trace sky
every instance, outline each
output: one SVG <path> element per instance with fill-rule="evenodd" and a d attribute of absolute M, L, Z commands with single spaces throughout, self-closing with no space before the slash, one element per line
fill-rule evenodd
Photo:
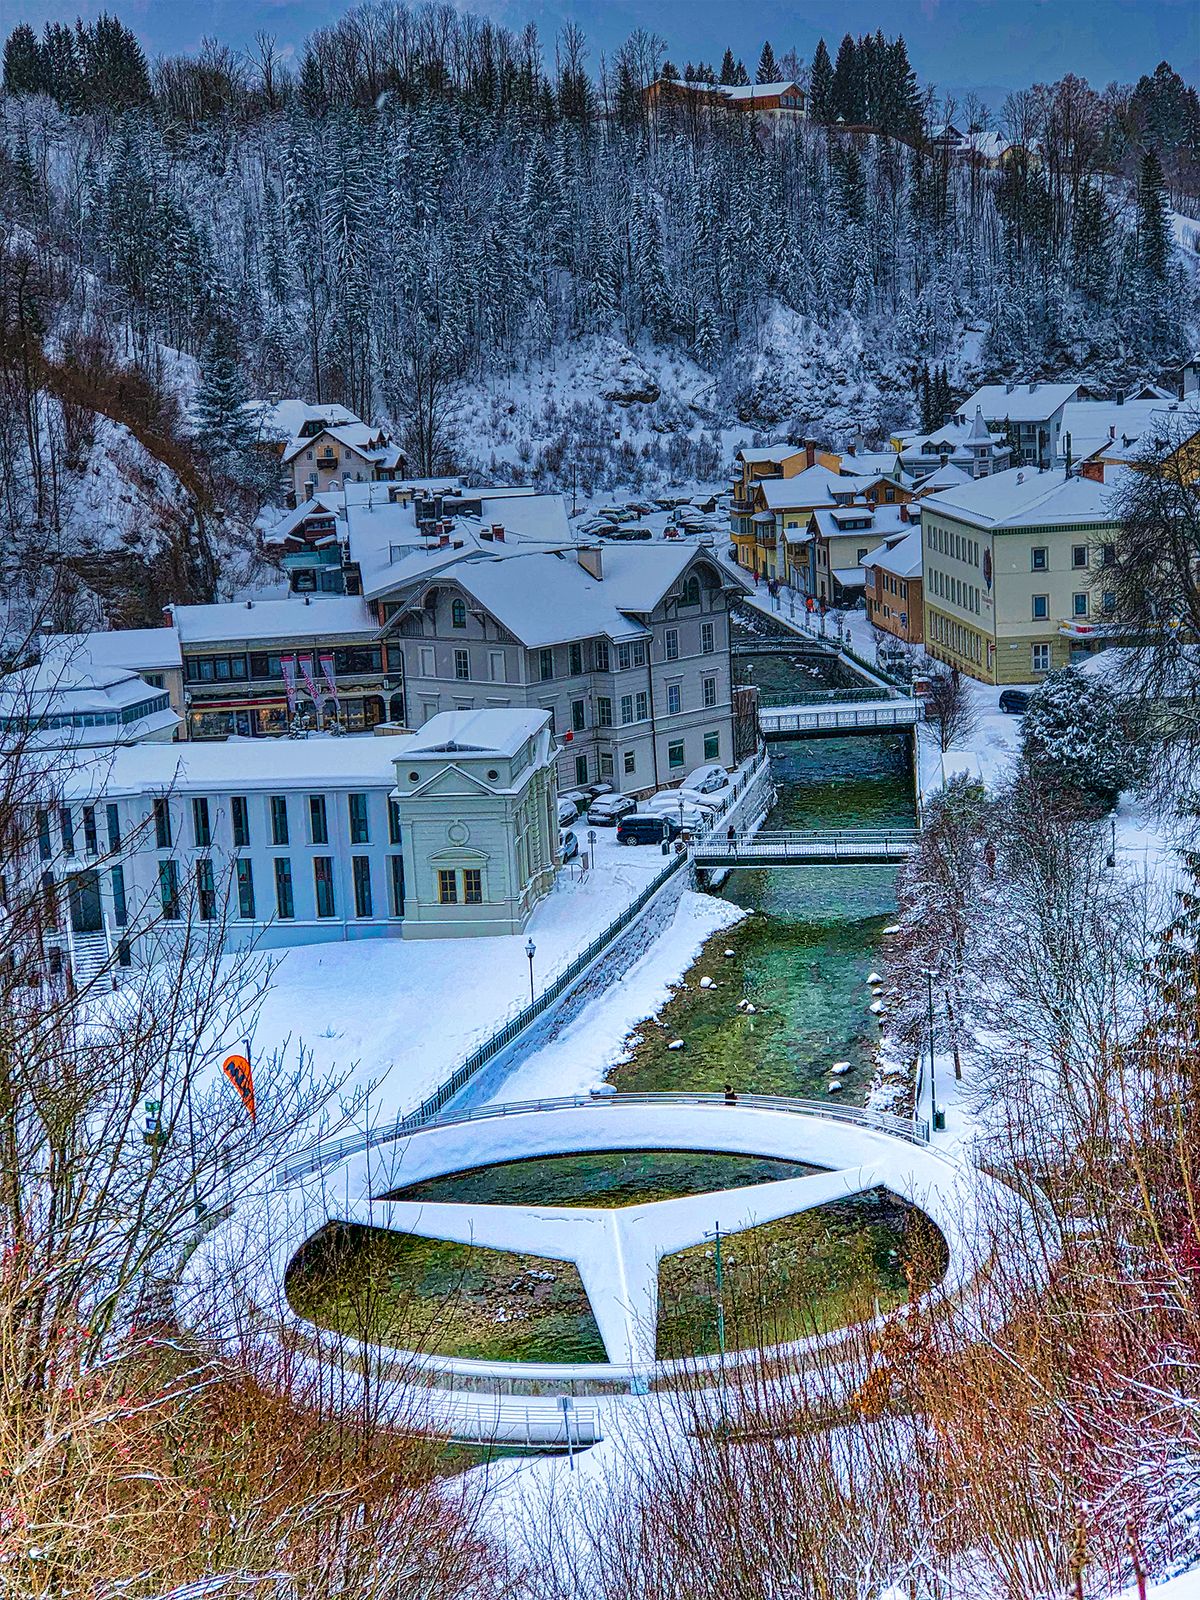
<path fill-rule="evenodd" d="M 727 43 L 743 58 L 752 75 L 764 37 L 779 54 L 793 45 L 806 60 L 823 33 L 832 51 L 845 31 L 904 33 L 918 78 L 959 96 L 970 90 L 997 104 L 1007 91 L 1074 72 L 1100 88 L 1110 81 L 1131 82 L 1165 58 L 1191 83 L 1200 82 L 1200 0 L 904 0 L 797 0 L 593 0 L 455 0 L 458 9 L 487 16 L 516 30 L 532 19 L 548 47 L 566 20 L 580 23 L 592 47 L 591 66 L 636 27 L 652 28 L 667 40 L 669 55 L 681 68 L 688 59 L 718 60 Z M 349 7 L 334 0 L 210 0 L 4 0 L 0 7 L 6 29 L 18 21 L 72 20 L 108 9 L 133 28 L 150 54 L 193 50 L 207 34 L 239 48 L 249 45 L 260 28 L 275 36 L 281 45 L 298 47 L 309 30 L 329 23 Z"/>

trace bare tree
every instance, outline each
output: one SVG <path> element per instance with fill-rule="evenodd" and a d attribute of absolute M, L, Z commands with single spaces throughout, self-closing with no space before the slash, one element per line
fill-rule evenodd
<path fill-rule="evenodd" d="M 952 748 L 966 745 L 976 730 L 978 723 L 978 711 L 969 682 L 956 668 L 949 669 L 931 662 L 928 687 L 924 700 L 925 724 L 936 740 L 939 749 L 943 754 Z"/>

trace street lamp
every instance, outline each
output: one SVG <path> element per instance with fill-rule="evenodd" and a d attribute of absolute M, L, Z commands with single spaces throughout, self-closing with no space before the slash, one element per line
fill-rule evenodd
<path fill-rule="evenodd" d="M 931 1129 L 935 1131 L 938 1127 L 938 1112 L 936 1096 L 935 1073 L 934 1030 L 933 968 L 926 968 L 925 973 L 927 979 L 928 1001 L 928 1040 L 931 1107 Z"/>
<path fill-rule="evenodd" d="M 534 959 L 536 952 L 536 947 L 533 939 L 529 938 L 524 949 L 529 962 L 530 996 L 530 1004 L 533 1005 L 535 1001 L 534 974 Z"/>

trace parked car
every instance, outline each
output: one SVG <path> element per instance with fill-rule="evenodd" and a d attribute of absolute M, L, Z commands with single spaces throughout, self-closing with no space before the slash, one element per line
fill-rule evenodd
<path fill-rule="evenodd" d="M 558 802 L 558 821 L 560 828 L 567 828 L 579 818 L 579 807 L 573 800 L 560 795 Z"/>
<path fill-rule="evenodd" d="M 667 818 L 692 834 L 702 832 L 713 823 L 713 812 L 701 808 L 692 801 L 685 799 L 681 804 L 677 796 L 671 804 L 652 805 L 648 802 L 644 803 L 644 813 Z"/>
<path fill-rule="evenodd" d="M 618 826 L 616 835 L 618 843 L 625 845 L 661 844 L 664 839 L 676 839 L 682 831 L 678 822 L 667 814 L 634 812 L 623 817 Z"/>
<path fill-rule="evenodd" d="M 589 826 L 615 826 L 620 820 L 636 810 L 636 801 L 631 797 L 623 795 L 605 795 L 593 800 L 588 809 L 586 820 Z"/>
<path fill-rule="evenodd" d="M 559 838 L 560 861 L 565 863 L 578 856 L 580 847 L 578 837 L 572 830 L 561 830 Z"/>
<path fill-rule="evenodd" d="M 711 794 L 728 786 L 730 781 L 729 775 L 725 768 L 716 764 L 709 764 L 696 769 L 685 778 L 681 786 L 683 789 L 695 791 L 701 794 Z"/>
<path fill-rule="evenodd" d="M 672 816 L 678 821 L 682 810 L 685 818 L 691 817 L 693 821 L 683 821 L 686 827 L 705 826 L 712 821 L 717 808 L 708 797 L 676 790 L 662 791 L 641 803 L 642 812 Z"/>
<path fill-rule="evenodd" d="M 1013 688 L 1007 688 L 1000 693 L 999 700 L 999 709 L 1003 712 L 1011 714 L 1023 714 L 1028 708 L 1033 691 L 1029 690 Z"/>

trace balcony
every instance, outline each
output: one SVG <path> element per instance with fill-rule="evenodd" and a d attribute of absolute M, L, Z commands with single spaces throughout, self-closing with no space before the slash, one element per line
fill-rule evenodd
<path fill-rule="evenodd" d="M 729 503 L 731 512 L 735 514 L 744 515 L 752 514 L 754 508 L 753 501 L 732 496 Z"/>

